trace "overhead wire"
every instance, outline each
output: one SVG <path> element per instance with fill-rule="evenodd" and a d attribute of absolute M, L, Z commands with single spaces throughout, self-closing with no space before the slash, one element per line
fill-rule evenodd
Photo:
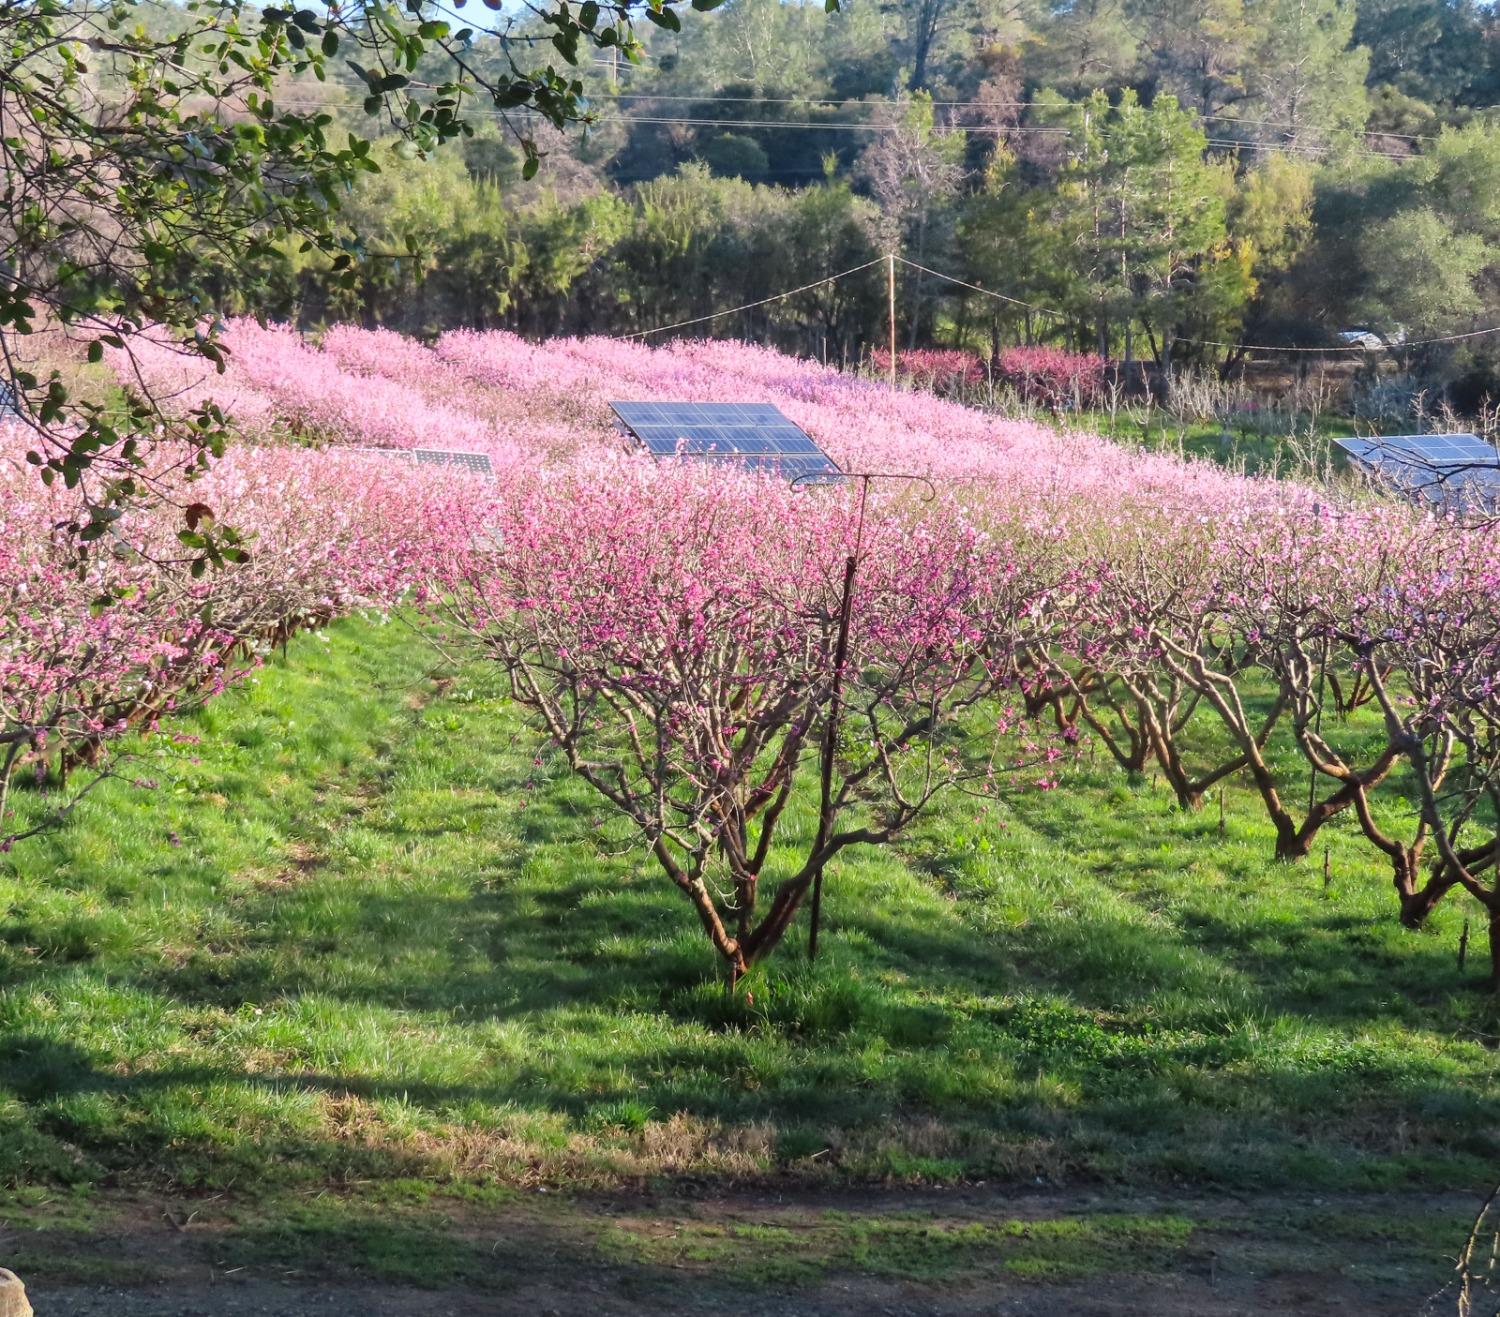
<path fill-rule="evenodd" d="M 825 122 L 785 119 L 716 119 L 707 116 L 597 115 L 588 124 L 646 125 L 773 131 L 850 132 L 888 133 L 902 131 L 901 123 L 829 121 Z M 1207 137 L 1204 144 L 1222 149 L 1281 152 L 1319 157 L 1341 153 L 1358 157 L 1404 162 L 1414 158 L 1409 152 L 1305 142 L 1258 142 L 1250 139 Z M 1026 124 L 1020 125 L 946 125 L 933 128 L 934 136 L 946 136 L 963 133 L 1002 136 L 1047 136 L 1067 138 L 1073 135 L 1073 130 L 1064 126 Z M 512 120 L 519 117 L 542 117 L 528 108 L 507 109 L 472 107 L 464 111 L 467 116 Z M 286 100 L 276 102 L 290 108 L 313 109 L 337 109 L 353 102 Z M 1112 134 L 1112 128 L 1099 130 L 1104 137 Z"/>
<path fill-rule="evenodd" d="M 643 91 L 606 93 L 609 100 L 653 100 L 691 104 L 698 103 L 804 105 L 833 108 L 884 108 L 897 103 L 886 99 L 794 97 L 777 97 L 667 94 Z M 1029 100 L 935 100 L 930 103 L 935 108 L 966 109 L 1061 109 L 1056 103 Z M 1191 111 L 1198 119 L 1246 126 L 1280 128 L 1299 130 L 1306 126 L 1295 122 L 1255 118 L 1219 113 Z M 1368 135 L 1415 141 L 1437 141 L 1436 134 L 1417 134 L 1383 130 L 1368 130 Z"/>
<path fill-rule="evenodd" d="M 863 264 L 816 281 L 753 302 L 670 324 L 624 334 L 610 336 L 617 340 L 628 340 L 646 337 L 700 324 L 784 300 L 801 293 L 817 289 L 878 265 L 884 265 L 890 258 L 886 256 L 880 256 Z"/>
<path fill-rule="evenodd" d="M 1356 351 L 1351 345 L 1325 346 L 1264 345 L 1182 337 L 1172 341 L 1196 346 L 1221 347 L 1247 352 L 1329 354 Z M 888 258 L 948 282 L 1001 301 L 1023 307 L 1034 312 L 1062 319 L 1070 318 L 1066 313 L 1020 300 L 895 255 Z M 1500 333 L 1500 324 L 1471 331 L 1416 340 L 1406 340 L 1394 346 L 1407 347 L 1430 346 L 1462 341 Z"/>
<path fill-rule="evenodd" d="M 1072 319 L 1069 313 L 1035 303 L 965 280 L 891 252 L 839 273 L 745 304 L 648 329 L 610 336 L 619 341 L 640 339 L 695 326 L 785 300 L 801 293 L 818 289 L 878 266 L 893 262 L 986 297 L 1042 315 L 1060 320 Z M 1231 349 L 1249 353 L 1346 354 L 1360 350 L 1351 345 L 1315 346 L 1247 344 L 1230 341 L 1201 339 L 1183 336 L 1172 341 L 1180 344 Z M 1500 324 L 1466 332 L 1405 341 L 1396 347 L 1424 347 L 1464 341 L 1500 333 Z"/>

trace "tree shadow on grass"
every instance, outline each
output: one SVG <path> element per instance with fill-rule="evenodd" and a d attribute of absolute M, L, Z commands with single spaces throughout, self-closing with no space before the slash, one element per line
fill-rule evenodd
<path fill-rule="evenodd" d="M 1399 1147 L 1391 1128 L 1411 1109 L 1411 1139 L 1440 1157 L 1465 1146 L 1459 1126 L 1476 1124 L 1483 1077 L 1428 1054 L 1393 1070 L 1377 1052 L 1328 1041 L 1387 1021 L 1394 965 L 1352 943 L 1359 922 L 1332 910 L 1288 936 L 1284 919 L 1231 918 L 1187 903 L 1166 919 L 1116 891 L 1081 911 L 1043 889 L 1015 892 L 1016 917 L 990 921 L 983 894 L 948 899 L 880 857 L 842 859 L 829 884 L 823 960 L 805 965 L 801 930 L 731 999 L 685 901 L 637 857 L 596 856 L 584 848 L 592 816 L 573 782 L 543 783 L 523 812 L 501 790 L 434 790 L 425 731 L 414 746 L 412 779 L 388 764 L 365 776 L 375 802 L 359 801 L 328 861 L 273 889 L 179 880 L 208 916 L 232 910 L 232 927 L 162 951 L 148 942 L 109 944 L 109 910 L 80 913 L 63 900 L 39 910 L 24 935 L 48 951 L 10 963 L 14 979 L 60 998 L 117 985 L 142 1002 L 143 1033 L 96 1028 L 93 1052 L 48 1032 L 47 1011 L 24 1017 L 0 1061 L 0 1084 L 17 1098 L 14 1148 L 66 1178 L 70 1144 L 124 1172 L 190 1152 L 198 1175 L 218 1182 L 283 1161 L 307 1176 L 431 1169 L 416 1144 L 366 1147 L 358 1137 L 295 1131 L 304 1098 L 393 1104 L 448 1127 L 427 1140 L 500 1138 L 519 1116 L 551 1123 L 542 1135 L 503 1135 L 524 1146 L 614 1127 L 634 1131 L 684 1112 L 732 1130 L 805 1128 L 805 1153 L 885 1136 L 904 1153 L 991 1175 L 994 1162 L 965 1148 L 1051 1139 L 1067 1164 L 1114 1169 L 1213 1164 L 1215 1127 L 1255 1127 L 1269 1146 L 1311 1146 L 1331 1161 Z M 1402 970 L 1401 987 L 1446 982 L 1425 955 Z M 1315 1044 L 1272 1036 L 1286 1013 L 1311 1025 Z M 229 1029 L 248 1006 L 262 1008 L 281 1030 Z M 1038 815 L 1062 850 L 1078 821 Z M 346 1051 L 344 1031 L 383 1039 L 387 1050 Z M 954 844 L 943 842 L 939 870 L 961 867 Z M 129 1050 L 184 1059 L 135 1066 Z M 370 853 L 388 867 L 371 882 L 360 866 Z M 477 783 L 494 764 L 465 769 Z"/>

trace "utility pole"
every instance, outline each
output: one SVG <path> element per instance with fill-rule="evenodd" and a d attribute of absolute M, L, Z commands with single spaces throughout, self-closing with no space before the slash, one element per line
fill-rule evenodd
<path fill-rule="evenodd" d="M 897 373 L 896 295 L 896 281 L 895 276 L 896 256 L 892 253 L 887 256 L 888 276 L 888 317 L 889 339 L 889 382 L 892 388 L 896 387 Z"/>

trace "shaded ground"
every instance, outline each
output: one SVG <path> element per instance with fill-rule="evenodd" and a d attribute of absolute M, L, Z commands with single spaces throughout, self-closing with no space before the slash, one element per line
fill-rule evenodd
<path fill-rule="evenodd" d="M 1454 1196 L 1119 1197 L 972 1189 L 915 1193 L 740 1193 L 686 1199 L 602 1197 L 545 1202 L 543 1195 L 413 1212 L 340 1200 L 277 1222 L 231 1203 L 137 1199 L 95 1212 L 86 1230 L 76 1222 L 3 1238 L 44 1317 L 246 1314 L 535 1314 L 584 1312 L 632 1317 L 661 1312 L 857 1314 L 1234 1314 L 1362 1314 L 1377 1317 L 1453 1311 L 1453 1296 L 1442 1294 L 1473 1203 Z"/>

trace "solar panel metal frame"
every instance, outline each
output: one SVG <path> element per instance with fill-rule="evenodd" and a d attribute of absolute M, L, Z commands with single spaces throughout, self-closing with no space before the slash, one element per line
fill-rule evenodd
<path fill-rule="evenodd" d="M 806 432 L 783 415 L 775 405 L 764 403 L 644 402 L 617 401 L 610 404 L 625 432 L 657 459 L 675 457 L 733 464 L 753 470 L 773 471 L 797 483 L 839 483 L 845 478 L 843 472 Z"/>
<path fill-rule="evenodd" d="M 1367 474 L 1413 501 L 1420 499 L 1433 506 L 1493 511 L 1500 507 L 1500 455 L 1491 443 L 1474 434 L 1401 435 L 1341 438 L 1334 441 Z"/>

